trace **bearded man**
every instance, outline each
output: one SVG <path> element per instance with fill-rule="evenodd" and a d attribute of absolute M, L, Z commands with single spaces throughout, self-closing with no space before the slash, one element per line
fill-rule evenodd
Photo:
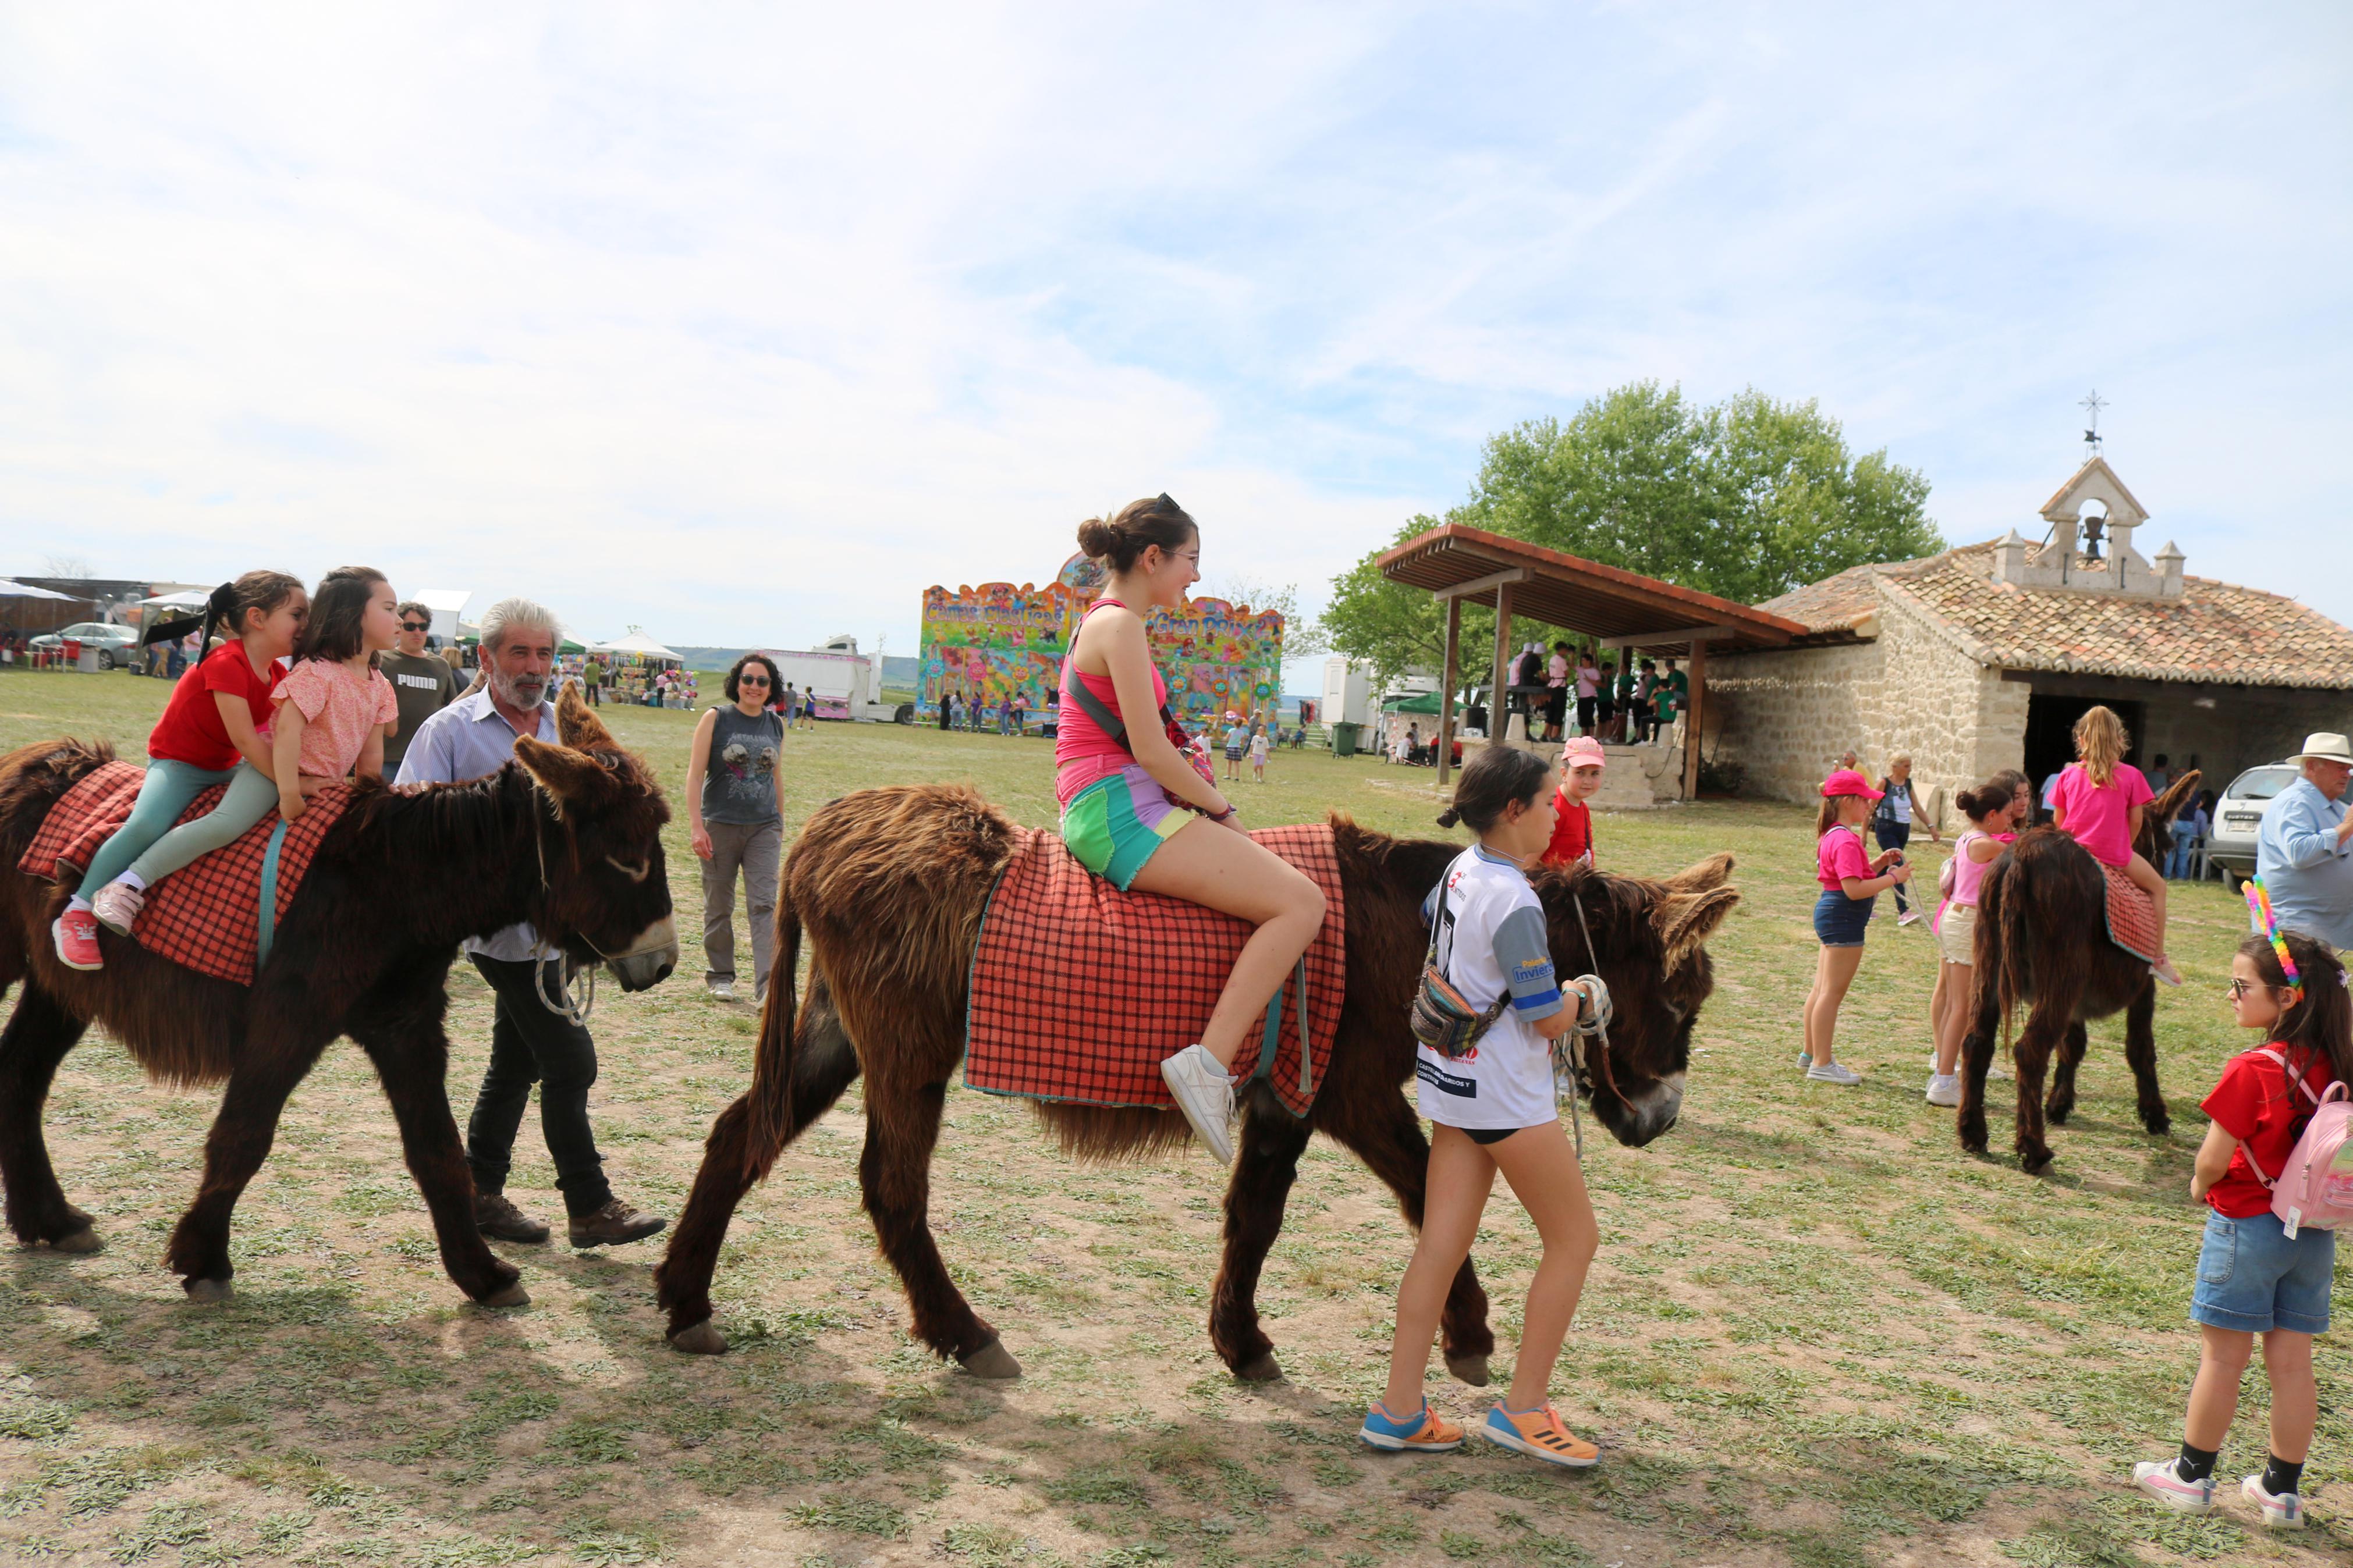
<path fill-rule="evenodd" d="M 483 1235 L 519 1243 L 544 1243 L 550 1228 L 522 1212 L 504 1194 L 515 1139 L 534 1083 L 539 1082 L 543 1129 L 569 1217 L 568 1237 L 575 1248 L 636 1241 L 664 1228 L 666 1217 L 639 1212 L 612 1194 L 589 1123 L 587 1097 L 598 1073 L 594 1041 L 587 1030 L 542 1003 L 543 970 L 562 962 L 526 922 L 464 943 L 468 956 L 496 995 L 491 1055 L 468 1126 L 467 1152 L 476 1188 L 476 1222 Z M 479 657 L 482 677 L 472 690 L 424 721 L 410 742 L 396 782 L 402 784 L 463 782 L 495 773 L 507 763 L 517 737 L 527 733 L 548 744 L 560 744 L 550 691 L 561 628 L 549 610 L 525 598 L 507 598 L 493 605 L 482 619 Z M 561 973 L 544 977 L 551 995 L 561 990 Z"/>

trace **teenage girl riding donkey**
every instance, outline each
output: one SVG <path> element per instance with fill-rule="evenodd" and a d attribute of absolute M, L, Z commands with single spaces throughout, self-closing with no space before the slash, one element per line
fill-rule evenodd
<path fill-rule="evenodd" d="M 1152 607 L 1179 607 L 1199 574 L 1199 536 L 1191 517 L 1164 493 L 1079 526 L 1078 542 L 1085 553 L 1107 565 L 1110 579 L 1076 629 L 1063 667 L 1061 715 L 1055 753 L 1063 837 L 1083 866 L 1124 890 L 1134 888 L 1192 901 L 1254 923 L 1198 1042 L 1161 1063 L 1164 1079 L 1193 1130 L 1223 1163 L 1233 1159 L 1229 1127 L 1236 1105 L 1230 1068 L 1248 1034 L 1322 927 L 1324 895 L 1307 876 L 1246 837 L 1234 805 L 1180 752 L 1166 709 L 1167 689 L 1152 658 L 1143 617 Z"/>
<path fill-rule="evenodd" d="M 2162 875 L 2133 849 L 2143 814 L 2155 796 L 2140 770 L 2123 761 L 2130 741 L 2119 716 L 2105 706 L 2094 706 L 2079 718 L 2073 731 L 2079 760 L 2063 771 L 2052 798 L 2055 826 L 2073 837 L 2097 862 L 2120 868 L 2152 901 L 2158 951 L 2150 968 L 2160 981 L 2178 987 L 2183 981 L 2166 953 L 2168 889 Z"/>

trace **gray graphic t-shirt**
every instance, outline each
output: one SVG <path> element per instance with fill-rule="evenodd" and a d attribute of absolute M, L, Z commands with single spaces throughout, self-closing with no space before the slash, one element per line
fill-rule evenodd
<path fill-rule="evenodd" d="M 780 820 L 775 779 L 784 731 L 782 718 L 766 710 L 749 719 L 732 704 L 713 709 L 715 718 L 702 793 L 702 815 L 705 821 L 753 826 Z"/>

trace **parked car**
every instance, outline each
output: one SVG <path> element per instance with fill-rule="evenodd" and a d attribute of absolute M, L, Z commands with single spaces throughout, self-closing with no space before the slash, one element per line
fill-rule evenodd
<path fill-rule="evenodd" d="M 2233 894 L 2240 891 L 2246 879 L 2253 875 L 2257 866 L 2257 838 L 2265 805 L 2302 774 L 2296 766 L 2283 762 L 2248 769 L 2232 781 L 2217 800 L 2207 844 L 2207 859 L 2223 868 L 2228 886 Z"/>
<path fill-rule="evenodd" d="M 70 639 L 96 648 L 98 667 L 104 671 L 132 661 L 141 634 L 136 628 L 107 623 L 80 623 L 29 639 L 29 647 L 53 651 Z"/>

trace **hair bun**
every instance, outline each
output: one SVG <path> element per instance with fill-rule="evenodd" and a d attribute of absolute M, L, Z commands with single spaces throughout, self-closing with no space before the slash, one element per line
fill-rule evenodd
<path fill-rule="evenodd" d="M 1451 828 L 1457 826 L 1461 820 L 1460 813 L 1454 806 L 1448 806 L 1436 819 L 1437 825 L 1444 828 Z"/>
<path fill-rule="evenodd" d="M 1080 524 L 1077 531 L 1077 541 L 1081 548 L 1090 558 L 1101 559 L 1110 554 L 1118 543 L 1120 535 L 1114 526 L 1101 519 L 1089 519 Z"/>

